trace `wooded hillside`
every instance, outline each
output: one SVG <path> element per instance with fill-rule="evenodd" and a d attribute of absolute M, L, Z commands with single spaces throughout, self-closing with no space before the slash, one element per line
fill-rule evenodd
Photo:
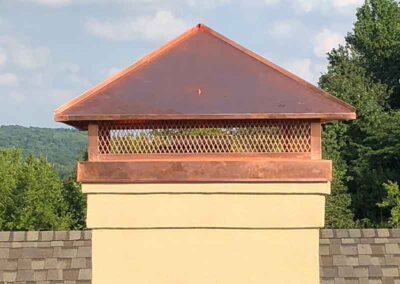
<path fill-rule="evenodd" d="M 56 170 L 63 176 L 68 174 L 75 168 L 76 161 L 79 157 L 83 156 L 86 149 L 86 142 L 87 138 L 85 132 L 80 132 L 74 129 L 58 128 L 45 128 L 33 127 L 11 126 L 0 126 L 0 148 L 8 148 L 13 147 L 21 149 L 23 156 L 26 157 L 30 154 L 39 157 L 46 157 L 50 163 L 54 164 Z"/>

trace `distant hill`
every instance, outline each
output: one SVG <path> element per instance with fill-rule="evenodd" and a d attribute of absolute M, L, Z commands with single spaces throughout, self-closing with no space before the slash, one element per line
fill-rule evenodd
<path fill-rule="evenodd" d="M 83 156 L 86 149 L 86 133 L 71 129 L 66 129 L 60 128 L 58 129 L 50 128 L 28 127 L 16 126 L 0 126 L 0 147 L 13 147 L 20 148 L 25 156 L 29 155 L 31 153 L 37 156 L 42 156 L 47 157 L 48 161 L 54 164 L 57 171 L 63 176 L 71 172 L 74 168 L 77 159 Z"/>

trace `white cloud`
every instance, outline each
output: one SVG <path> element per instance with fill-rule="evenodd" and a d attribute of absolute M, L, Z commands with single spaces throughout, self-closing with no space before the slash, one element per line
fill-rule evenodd
<path fill-rule="evenodd" d="M 283 64 L 287 69 L 295 74 L 300 77 L 314 84 L 316 84 L 318 80 L 321 75 L 325 70 L 325 65 L 312 61 L 310 58 L 296 58 L 298 59 L 293 59 L 289 61 L 287 61 Z"/>
<path fill-rule="evenodd" d="M 315 36 L 313 40 L 314 46 L 314 51 L 315 55 L 322 58 L 326 57 L 326 53 L 330 51 L 339 45 L 344 43 L 344 37 L 340 34 L 332 31 L 326 28 L 324 28 Z"/>
<path fill-rule="evenodd" d="M 36 4 L 51 7 L 60 7 L 68 5 L 72 3 L 72 1 L 70 0 L 25 0 Z"/>
<path fill-rule="evenodd" d="M 0 65 L 4 65 L 6 63 L 7 59 L 7 55 L 4 49 L 0 48 Z"/>
<path fill-rule="evenodd" d="M 65 63 L 64 65 L 63 63 L 63 67 L 62 69 L 68 72 L 75 74 L 79 73 L 81 68 L 80 67 L 78 64 L 72 63 Z"/>
<path fill-rule="evenodd" d="M 292 61 L 287 64 L 286 63 L 288 70 L 305 79 L 309 80 L 314 77 L 314 75 L 311 70 L 311 59 L 307 59 L 297 59 Z"/>
<path fill-rule="evenodd" d="M 25 69 L 36 69 L 45 65 L 47 62 L 48 57 L 49 53 L 49 49 L 44 47 L 40 47 L 32 48 L 27 46 L 21 45 L 18 48 L 13 51 L 13 56 L 16 63 L 21 67 Z"/>
<path fill-rule="evenodd" d="M 79 6 L 119 5 L 125 8 L 134 8 L 136 12 L 139 10 L 143 11 L 145 10 L 149 11 L 153 11 L 165 9 L 179 9 L 183 6 L 185 6 L 196 9 L 206 10 L 210 10 L 230 3 L 235 0 L 17 0 L 17 1 L 34 3 L 38 5 L 50 7 L 62 7 L 70 5 Z M 265 1 L 271 2 L 279 0 L 262 0 Z"/>
<path fill-rule="evenodd" d="M 364 0 L 289 0 L 286 1 L 291 4 L 295 11 L 302 13 L 308 13 L 314 11 L 320 11 L 329 12 L 333 11 L 344 12 L 350 12 L 348 11 L 354 12 L 354 8 L 358 7 L 364 3 Z"/>
<path fill-rule="evenodd" d="M 208 9 L 212 9 L 228 4 L 232 2 L 231 0 L 186 0 L 186 4 L 191 7 L 193 8 Z"/>
<path fill-rule="evenodd" d="M 25 78 L 24 83 L 26 83 L 30 85 L 32 87 L 42 88 L 46 88 L 50 82 L 51 83 L 53 81 L 52 78 L 48 78 L 44 73 L 35 71 L 30 74 Z"/>
<path fill-rule="evenodd" d="M 277 21 L 273 23 L 268 32 L 272 36 L 279 39 L 282 38 L 286 38 L 291 36 L 299 32 L 300 29 L 303 29 L 303 26 L 301 22 L 294 20 L 284 20 L 282 21 Z"/>
<path fill-rule="evenodd" d="M 321 7 L 325 1 L 321 0 L 297 0 L 293 2 L 295 4 L 293 4 L 296 10 L 300 9 L 302 11 L 307 13 L 310 12 L 318 7 Z"/>
<path fill-rule="evenodd" d="M 54 89 L 50 91 L 51 95 L 51 97 L 57 101 L 64 101 L 72 98 L 77 96 L 77 94 L 76 90 L 68 89 Z"/>
<path fill-rule="evenodd" d="M 268 6 L 274 6 L 278 5 L 281 1 L 279 0 L 264 0 L 264 3 Z"/>
<path fill-rule="evenodd" d="M 18 39 L 13 37 L 9 37 L 5 36 L 0 38 L 0 43 L 2 43 L 4 47 L 7 51 L 11 60 L 12 60 L 15 65 L 24 69 L 29 69 L 33 70 L 46 65 L 48 60 L 49 53 L 49 49 L 45 47 L 32 47 L 22 42 Z"/>
<path fill-rule="evenodd" d="M 83 76 L 80 74 L 76 74 L 72 73 L 67 77 L 70 85 L 71 83 L 72 85 L 73 86 L 83 88 L 88 88 L 93 85 L 93 82 L 92 82 L 84 76 Z"/>
<path fill-rule="evenodd" d="M 6 87 L 14 86 L 18 85 L 18 78 L 15 74 L 11 73 L 2 73 L 4 74 L 0 74 L 0 86 L 8 86 Z"/>
<path fill-rule="evenodd" d="M 26 98 L 22 93 L 16 91 L 12 91 L 12 92 L 8 94 L 8 98 L 14 102 L 18 104 L 20 104 L 24 102 L 25 102 Z"/>
<path fill-rule="evenodd" d="M 345 8 L 350 7 L 361 6 L 364 2 L 364 0 L 333 0 L 333 5 L 338 8 Z"/>
<path fill-rule="evenodd" d="M 110 22 L 104 22 L 94 19 L 90 20 L 86 23 L 86 27 L 89 32 L 95 36 L 112 41 L 131 41 L 144 40 L 148 41 L 167 40 L 172 38 L 182 32 L 189 27 L 188 23 L 184 20 L 175 16 L 170 11 L 159 11 L 152 16 L 144 16 L 136 18 L 127 18 Z"/>

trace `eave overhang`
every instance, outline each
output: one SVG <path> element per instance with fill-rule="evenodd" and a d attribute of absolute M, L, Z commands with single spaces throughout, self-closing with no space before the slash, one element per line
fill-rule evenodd
<path fill-rule="evenodd" d="M 259 113 L 255 114 L 240 114 L 236 115 L 226 114 L 220 114 L 216 115 L 212 114 L 207 114 L 199 115 L 193 114 L 177 115 L 179 114 L 169 115 L 150 114 L 142 115 L 95 115 L 91 116 L 87 115 L 75 115 L 55 115 L 55 121 L 62 122 L 79 129 L 83 130 L 87 130 L 87 124 L 91 122 L 110 121 L 134 121 L 157 120 L 163 121 L 164 120 L 241 120 L 264 119 L 275 119 L 279 120 L 286 119 L 310 120 L 324 122 L 340 120 L 352 120 L 356 118 L 356 114 L 354 113 L 291 113 L 279 113 L 275 114 L 271 113 Z"/>

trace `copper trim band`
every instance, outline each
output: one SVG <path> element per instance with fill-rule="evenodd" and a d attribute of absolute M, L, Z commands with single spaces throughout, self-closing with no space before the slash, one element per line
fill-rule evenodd
<path fill-rule="evenodd" d="M 331 181 L 332 177 L 332 166 L 331 161 L 325 160 L 273 160 L 268 159 L 264 160 L 235 160 L 215 161 L 211 160 L 201 161 L 192 160 L 178 161 L 177 160 L 153 161 L 85 162 L 78 162 L 77 176 L 78 182 L 93 183 L 111 183 L 148 182 L 157 183 L 180 182 L 292 182 L 320 182 Z"/>

